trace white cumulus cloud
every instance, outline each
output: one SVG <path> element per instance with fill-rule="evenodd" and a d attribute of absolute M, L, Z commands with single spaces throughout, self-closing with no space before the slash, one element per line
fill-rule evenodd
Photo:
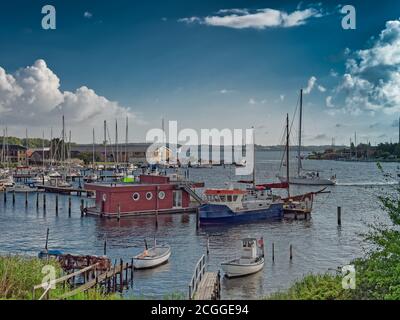
<path fill-rule="evenodd" d="M 302 10 L 296 10 L 290 13 L 275 9 L 266 8 L 257 10 L 243 9 L 224 9 L 220 10 L 214 15 L 203 17 L 194 17 L 184 18 L 177 20 L 180 22 L 204 24 L 204 25 L 225 27 L 237 29 L 243 29 L 247 28 L 262 29 L 276 27 L 288 28 L 306 24 L 311 18 L 319 18 L 323 16 L 323 13 L 321 9 L 309 8 Z"/>
<path fill-rule="evenodd" d="M 5 70 L 0 67 L 0 117 L 3 123 L 16 126 L 50 126 L 55 123 L 59 123 L 62 114 L 64 114 L 68 122 L 71 126 L 88 125 L 95 123 L 100 123 L 106 119 L 113 119 L 128 116 L 132 119 L 135 119 L 135 114 L 128 109 L 106 98 L 95 93 L 95 91 L 85 86 L 80 87 L 73 92 L 60 90 L 60 80 L 56 74 L 49 68 L 44 60 L 37 60 L 32 66 L 28 66 L 20 69 L 13 74 L 7 74 Z"/>

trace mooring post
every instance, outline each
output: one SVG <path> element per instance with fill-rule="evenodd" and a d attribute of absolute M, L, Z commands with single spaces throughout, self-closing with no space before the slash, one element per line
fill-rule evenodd
<path fill-rule="evenodd" d="M 37 192 L 36 195 L 36 208 L 39 209 L 39 192 Z"/>
<path fill-rule="evenodd" d="M 196 212 L 196 230 L 200 229 L 199 228 L 200 221 L 199 218 L 199 210 L 197 207 Z"/>
<path fill-rule="evenodd" d="M 13 190 L 12 201 L 14 207 L 15 204 L 15 190 Z M 4 192 L 6 192 L 5 190 Z"/>
<path fill-rule="evenodd" d="M 120 259 L 120 289 L 121 293 L 123 289 L 123 261 L 124 260 Z"/>
<path fill-rule="evenodd" d="M 128 271 L 129 265 L 127 261 L 125 267 L 126 267 L 125 272 L 125 280 L 128 284 Z"/>
<path fill-rule="evenodd" d="M 293 258 L 292 249 L 292 244 L 290 244 L 290 260 L 294 259 Z"/>
<path fill-rule="evenodd" d="M 85 200 L 81 199 L 81 203 L 80 207 L 81 213 L 81 217 L 85 216 L 84 215 L 84 201 Z"/>
<path fill-rule="evenodd" d="M 44 192 L 43 195 L 43 210 L 46 210 L 46 192 Z"/>
<path fill-rule="evenodd" d="M 337 207 L 337 222 L 340 227 L 341 225 L 341 207 Z"/>
<path fill-rule="evenodd" d="M 206 246 L 207 250 L 206 248 L 207 255 L 208 257 L 209 253 L 209 237 L 207 234 L 207 248 Z"/>
<path fill-rule="evenodd" d="M 69 194 L 68 203 L 68 211 L 70 217 L 71 215 L 71 206 L 72 204 L 71 197 Z"/>
<path fill-rule="evenodd" d="M 275 249 L 274 251 L 275 247 L 274 243 L 272 243 L 272 260 L 274 263 L 275 257 L 275 252 L 274 254 Z"/>
<path fill-rule="evenodd" d="M 4 203 L 8 202 L 7 201 L 7 192 L 5 189 L 4 194 Z"/>
<path fill-rule="evenodd" d="M 28 193 L 26 190 L 25 195 L 25 206 L 27 209 L 28 205 Z"/>
<path fill-rule="evenodd" d="M 47 251 L 48 250 L 48 246 L 49 234 L 49 228 L 47 228 L 46 235 L 45 250 Z"/>
<path fill-rule="evenodd" d="M 56 215 L 58 215 L 58 194 L 56 194 L 55 205 Z"/>
<path fill-rule="evenodd" d="M 133 281 L 134 269 L 134 265 L 133 261 L 134 261 L 132 257 L 131 262 L 131 281 Z"/>

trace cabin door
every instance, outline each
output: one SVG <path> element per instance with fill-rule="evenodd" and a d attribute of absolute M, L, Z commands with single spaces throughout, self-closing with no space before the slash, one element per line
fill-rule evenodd
<path fill-rule="evenodd" d="M 173 208 L 182 208 L 182 190 L 174 190 L 173 193 Z"/>

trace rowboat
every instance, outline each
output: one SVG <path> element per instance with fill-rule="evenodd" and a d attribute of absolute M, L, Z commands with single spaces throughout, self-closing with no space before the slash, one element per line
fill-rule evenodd
<path fill-rule="evenodd" d="M 264 248 L 263 237 L 258 241 L 254 238 L 246 238 L 242 240 L 242 253 L 240 258 L 234 259 L 220 264 L 227 278 L 240 277 L 250 275 L 258 272 L 262 270 L 264 266 L 265 259 L 264 258 Z"/>
<path fill-rule="evenodd" d="M 161 265 L 167 262 L 171 254 L 171 249 L 169 245 L 156 245 L 156 240 L 153 247 L 149 249 L 147 247 L 147 243 L 145 240 L 145 250 L 141 253 L 133 257 L 133 264 L 135 269 L 147 269 L 156 267 Z"/>

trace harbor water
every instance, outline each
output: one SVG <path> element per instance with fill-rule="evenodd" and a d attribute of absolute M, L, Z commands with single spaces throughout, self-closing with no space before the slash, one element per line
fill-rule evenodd
<path fill-rule="evenodd" d="M 311 221 L 289 221 L 267 222 L 226 226 L 216 226 L 196 229 L 195 215 L 159 215 L 157 229 L 154 216 L 125 218 L 118 220 L 87 216 L 80 217 L 80 198 L 72 195 L 72 214 L 68 216 L 68 196 L 59 195 L 59 211 L 57 216 L 55 209 L 55 194 L 46 194 L 46 211 L 43 210 L 42 194 L 39 195 L 39 209 L 36 208 L 36 193 L 28 194 L 28 208 L 25 207 L 25 194 L 16 194 L 16 204 L 12 204 L 12 195 L 8 194 L 7 202 L 3 204 L 3 194 L 0 199 L 0 254 L 21 254 L 35 256 L 45 245 L 46 229 L 50 228 L 49 248 L 75 254 L 103 254 L 103 242 L 107 238 L 107 255 L 112 259 L 130 261 L 131 257 L 143 250 L 145 237 L 151 244 L 155 236 L 159 243 L 168 243 L 172 249 L 170 262 L 154 270 L 134 271 L 133 287 L 123 293 L 126 297 L 162 298 L 173 293 L 179 293 L 187 297 L 189 284 L 196 262 L 206 250 L 207 238 L 209 239 L 209 270 L 218 270 L 221 262 L 236 257 L 239 251 L 240 239 L 248 236 L 264 238 L 266 253 L 266 263 L 263 271 L 249 277 L 234 279 L 222 279 L 222 299 L 256 299 L 289 287 L 296 280 L 309 273 L 323 273 L 349 263 L 353 259 L 362 255 L 365 248 L 361 233 L 368 230 L 367 224 L 377 220 L 386 221 L 386 215 L 380 208 L 377 198 L 379 194 L 390 192 L 396 181 L 385 178 L 374 162 L 305 161 L 302 165 L 308 169 L 320 170 L 322 175 L 329 176 L 334 173 L 337 177 L 338 185 L 328 188 L 332 193 L 317 195 Z M 221 166 L 208 169 L 190 169 L 190 180 L 206 182 L 206 187 L 227 187 L 226 182 L 238 180 L 234 173 L 234 168 Z M 257 181 L 261 183 L 273 180 L 279 168 L 281 155 L 277 152 L 257 152 Z M 291 187 L 291 194 L 297 194 L 319 190 L 319 187 Z M 383 163 L 384 170 L 395 174 L 399 165 L 393 163 Z M 342 207 L 342 225 L 338 227 L 336 212 L 338 206 Z M 289 259 L 289 246 L 293 245 L 293 260 Z M 272 242 L 275 247 L 275 262 L 272 261 Z M 90 204 L 94 200 L 84 199 Z"/>

